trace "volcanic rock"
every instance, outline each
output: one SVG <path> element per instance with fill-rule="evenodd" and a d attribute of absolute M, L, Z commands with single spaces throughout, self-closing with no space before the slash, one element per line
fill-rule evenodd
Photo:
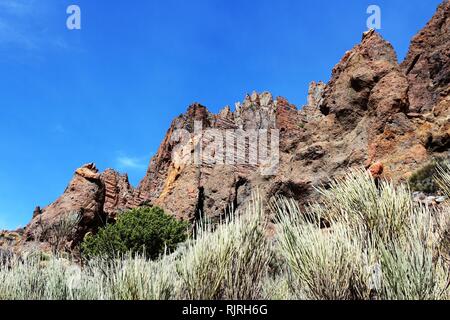
<path fill-rule="evenodd" d="M 434 106 L 448 96 L 450 88 L 450 48 L 449 44 L 450 38 L 450 1 L 445 0 L 438 8 L 436 13 L 426 26 L 413 38 L 406 58 L 401 65 L 402 70 L 408 78 L 410 85 L 409 96 L 410 110 L 414 112 L 430 112 Z"/>
<path fill-rule="evenodd" d="M 55 202 L 34 217 L 27 229 L 29 236 L 40 221 L 51 221 L 62 214 L 77 211 L 83 215 L 79 235 L 97 228 L 106 217 L 114 218 L 120 211 L 146 204 L 157 205 L 176 217 L 194 222 L 204 215 L 218 219 L 226 212 L 241 207 L 251 196 L 252 190 L 257 190 L 267 199 L 273 196 L 293 197 L 302 206 L 318 197 L 314 187 L 326 185 L 331 178 L 343 176 L 353 168 L 367 167 L 374 176 L 400 181 L 407 179 L 411 173 L 434 156 L 448 153 L 450 146 L 450 109 L 449 86 L 450 72 L 449 1 L 444 1 L 428 24 L 413 40 L 405 61 L 399 65 L 393 46 L 372 29 L 363 34 L 362 42 L 346 53 L 333 70 L 329 83 L 315 82 L 311 83 L 307 105 L 298 109 L 282 97 L 273 98 L 269 92 L 248 94 L 242 103 L 237 103 L 233 111 L 228 105 L 218 114 L 210 113 L 206 107 L 198 103 L 192 104 L 185 113 L 173 121 L 157 153 L 151 160 L 147 173 L 136 189 L 131 187 L 126 176 L 110 170 L 100 174 L 92 163 L 78 169 L 66 192 Z M 270 157 L 265 159 L 277 160 L 275 169 L 270 161 L 254 161 L 248 155 L 262 149 L 252 142 L 250 132 L 266 133 Z M 233 142 L 233 148 L 226 153 L 228 142 Z M 245 136 L 244 143 L 236 143 Z"/>

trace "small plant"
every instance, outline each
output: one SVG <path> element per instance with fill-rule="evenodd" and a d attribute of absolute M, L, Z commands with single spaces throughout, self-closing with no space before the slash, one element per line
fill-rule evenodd
<path fill-rule="evenodd" d="M 67 240 L 74 236 L 76 230 L 81 220 L 81 214 L 77 213 L 73 213 L 68 215 L 64 216 L 59 219 L 53 224 L 50 226 L 48 242 L 49 242 L 52 248 L 54 253 L 56 253 L 60 251 Z"/>
<path fill-rule="evenodd" d="M 437 169 L 438 173 L 436 179 L 437 183 L 441 189 L 441 190 L 446 196 L 450 198 L 450 162 L 446 162 L 448 163 L 440 164 Z"/>
<path fill-rule="evenodd" d="M 352 170 L 343 178 L 331 182 L 328 189 L 320 188 L 318 190 L 322 196 L 321 203 L 311 210 L 315 213 L 311 216 L 319 216 L 332 223 L 343 223 L 350 226 L 356 231 L 356 227 L 362 228 L 361 232 L 365 232 L 371 239 L 375 240 L 379 238 L 386 241 L 396 238 L 402 234 L 408 226 L 406 221 L 413 209 L 414 204 L 411 198 L 410 190 L 405 184 L 395 185 L 389 181 L 382 181 L 377 184 L 374 179 L 369 173 L 359 170 Z"/>
<path fill-rule="evenodd" d="M 6 247 L 0 247 L 0 268 L 7 265 L 11 260 L 14 256 L 14 254 L 11 249 L 10 249 Z"/>
<path fill-rule="evenodd" d="M 442 190 L 441 187 L 435 178 L 438 173 L 438 168 L 444 166 L 446 162 L 446 158 L 435 158 L 430 162 L 422 167 L 412 174 L 409 180 L 409 184 L 412 191 L 418 191 L 430 194 L 435 194 L 439 191 Z"/>
<path fill-rule="evenodd" d="M 443 207 L 439 213 L 428 207 L 412 203 L 408 187 L 403 185 L 395 186 L 390 182 L 382 181 L 377 186 L 371 177 L 364 172 L 355 171 L 348 174 L 345 178 L 332 182 L 329 189 L 320 189 L 322 196 L 321 202 L 302 210 L 292 201 L 281 199 L 275 207 L 279 221 L 278 226 L 279 248 L 286 260 L 291 274 L 296 278 L 299 284 L 294 290 L 299 292 L 292 296 L 303 296 L 307 299 L 448 299 L 448 266 L 444 256 L 448 250 L 441 245 L 448 229 L 448 207 Z M 319 223 L 323 217 L 329 222 L 329 227 Z"/>
<path fill-rule="evenodd" d="M 81 213 L 71 213 L 67 214 L 62 214 L 53 221 L 43 221 L 42 219 L 38 222 L 38 226 L 34 232 L 33 237 L 35 241 L 42 242 L 47 242 L 51 248 L 53 253 L 57 253 L 63 251 L 67 242 L 71 240 L 75 235 L 78 226 L 81 220 Z"/>
<path fill-rule="evenodd" d="M 272 256 L 271 246 L 265 234 L 267 222 L 264 217 L 262 200 L 255 195 L 240 217 L 237 211 L 229 217 L 226 222 L 213 231 L 208 225 L 199 225 L 197 239 L 185 248 L 177 265 L 177 269 L 181 282 L 182 293 L 185 298 L 195 300 L 199 299 L 204 300 L 222 299 L 227 300 L 251 300 L 263 298 L 263 281 L 266 277 Z"/>
<path fill-rule="evenodd" d="M 381 181 L 377 184 L 365 171 L 351 171 L 345 178 L 332 182 L 328 189 L 320 189 L 322 200 L 303 209 L 293 200 L 279 198 L 268 209 L 258 195 L 242 210 L 237 210 L 220 224 L 200 223 L 196 237 L 177 246 L 178 242 L 186 238 L 186 224 L 176 220 L 157 208 L 142 208 L 123 213 L 116 224 L 101 229 L 97 235 L 88 236 L 83 245 L 84 252 L 92 257 L 79 266 L 68 258 L 36 252 L 15 254 L 0 252 L 0 299 L 116 300 L 189 299 L 219 300 L 290 299 L 376 299 L 380 300 L 417 299 L 449 299 L 449 238 L 450 208 L 446 202 L 438 207 L 423 206 L 412 201 L 407 185 Z M 450 185 L 449 166 L 439 168 L 438 182 L 446 188 Z M 276 216 L 276 235 L 268 236 L 268 218 L 266 208 Z M 160 255 L 166 248 L 172 254 Z M 147 257 L 160 257 L 152 261 Z"/>
<path fill-rule="evenodd" d="M 82 252 L 86 257 L 105 256 L 114 257 L 129 253 L 133 255 L 140 254 L 152 259 L 156 259 L 164 253 L 174 251 L 178 244 L 186 240 L 188 227 L 187 222 L 179 221 L 165 213 L 163 210 L 157 207 L 145 207 L 135 209 L 122 213 L 115 224 L 110 224 L 105 227 L 100 229 L 96 235 L 87 235 L 82 244 Z"/>
<path fill-rule="evenodd" d="M 308 299 L 321 300 L 331 300 L 368 299 L 370 295 L 370 274 L 367 272 L 369 257 L 361 239 L 361 235 L 356 234 L 348 225 L 336 223 L 330 230 L 320 228 L 319 223 L 312 223 L 308 220 L 321 220 L 317 219 L 310 219 L 299 211 L 284 212 L 279 213 L 278 231 L 279 235 L 279 247 L 285 258 L 292 273 L 296 277 Z M 281 209 L 294 208 L 291 204 L 278 207 Z"/>

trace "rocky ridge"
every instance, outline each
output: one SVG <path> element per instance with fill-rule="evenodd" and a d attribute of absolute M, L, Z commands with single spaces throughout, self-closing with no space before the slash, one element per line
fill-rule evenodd
<path fill-rule="evenodd" d="M 145 177 L 136 189 L 131 186 L 126 175 L 122 175 L 110 169 L 100 174 L 93 163 L 79 168 L 63 195 L 54 203 L 43 209 L 37 208 L 31 222 L 24 231 L 30 239 L 37 225 L 43 221 L 50 222 L 62 214 L 78 211 L 82 216 L 77 237 L 82 237 L 86 232 L 93 231 L 106 220 L 115 218 L 120 211 L 146 204 L 157 205 L 179 218 L 194 221 L 202 214 L 212 217 L 220 217 L 229 207 L 238 208 L 251 196 L 251 191 L 257 189 L 266 197 L 280 195 L 293 198 L 302 204 L 315 199 L 314 186 L 326 184 L 330 178 L 345 174 L 350 168 L 364 166 L 371 169 L 375 174 L 397 180 L 406 180 L 413 171 L 436 155 L 447 155 L 450 148 L 450 100 L 449 95 L 450 67 L 450 3 L 446 0 L 439 7 L 435 15 L 422 31 L 413 39 L 406 59 L 399 65 L 393 46 L 372 30 L 364 33 L 361 43 L 346 53 L 333 70 L 328 84 L 312 82 L 309 91 L 308 104 L 299 109 L 281 97 L 274 98 L 270 93 L 255 93 L 246 96 L 243 102 L 235 105 L 234 111 L 228 106 L 215 115 L 198 103 L 192 104 L 185 113 L 173 121 L 157 153 L 152 159 Z M 204 160 L 200 166 L 187 161 L 174 161 L 174 154 L 179 160 L 193 155 L 201 140 L 201 147 L 210 157 L 213 138 L 196 134 L 195 121 L 201 121 L 203 129 L 234 130 L 279 130 L 279 168 L 275 175 L 265 176 L 260 174 L 261 164 L 229 164 L 213 165 Z M 180 144 L 179 130 L 190 133 L 190 138 Z"/>

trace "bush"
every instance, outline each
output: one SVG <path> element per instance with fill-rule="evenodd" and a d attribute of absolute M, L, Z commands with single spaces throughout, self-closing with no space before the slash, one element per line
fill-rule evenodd
<path fill-rule="evenodd" d="M 441 190 L 442 190 L 439 184 L 435 178 L 439 172 L 438 168 L 444 166 L 447 160 L 443 158 L 436 158 L 429 163 L 424 166 L 413 173 L 409 180 L 409 184 L 412 191 L 417 191 L 424 192 L 430 194 L 434 194 Z"/>
<path fill-rule="evenodd" d="M 449 298 L 447 268 L 444 254 L 448 250 L 442 246 L 442 240 L 448 229 L 448 207 L 443 207 L 440 213 L 431 208 L 413 203 L 406 187 L 402 185 L 395 186 L 388 182 L 382 181 L 377 188 L 372 178 L 365 173 L 356 171 L 348 174 L 345 179 L 333 182 L 328 190 L 321 189 L 322 202 L 303 210 L 291 201 L 286 200 L 277 206 L 279 221 L 277 228 L 280 241 L 279 249 L 285 258 L 292 274 L 297 278 L 300 285 L 293 289 L 300 291 L 292 296 L 303 296 L 307 299 L 444 299 Z M 321 217 L 330 222 L 330 227 L 325 229 L 320 224 Z"/>
<path fill-rule="evenodd" d="M 437 168 L 438 174 L 436 180 L 441 190 L 446 196 L 450 198 L 450 162 L 448 162 L 438 166 L 438 170 Z"/>
<path fill-rule="evenodd" d="M 121 214 L 115 224 L 108 225 L 100 230 L 96 235 L 87 235 L 82 244 L 82 252 L 85 257 L 104 256 L 118 256 L 130 253 L 133 255 L 139 254 L 151 259 L 155 259 L 165 252 L 172 252 L 177 246 L 181 242 L 185 241 L 187 237 L 188 224 L 164 213 L 162 209 L 155 207 L 151 208 L 146 207 L 131 210 Z"/>
<path fill-rule="evenodd" d="M 39 257 L 31 256 L 13 260 L 9 269 L 0 265 L 0 299 L 65 299 L 88 300 L 94 299 L 107 300 L 198 299 L 259 299 L 270 295 L 282 298 L 290 297 L 288 290 L 284 288 L 288 283 L 283 281 L 276 293 L 269 286 L 267 274 L 272 257 L 271 244 L 265 234 L 267 223 L 263 216 L 263 208 L 261 200 L 256 198 L 241 215 L 237 213 L 227 219 L 225 223 L 217 227 L 205 224 L 199 226 L 198 237 L 182 245 L 170 255 L 165 255 L 155 261 L 150 261 L 137 254 L 133 256 L 126 254 L 115 259 L 93 258 L 89 260 L 81 267 L 54 256 L 48 261 L 43 262 Z"/>
<path fill-rule="evenodd" d="M 108 300 L 173 299 L 231 299 L 235 300 L 268 299 L 449 299 L 449 236 L 450 208 L 446 202 L 437 207 L 423 206 L 412 201 L 408 187 L 383 181 L 377 184 L 366 172 L 352 171 L 343 179 L 332 182 L 328 190 L 320 189 L 322 201 L 301 209 L 294 200 L 277 199 L 272 207 L 266 208 L 260 197 L 255 197 L 244 210 L 239 210 L 219 225 L 200 224 L 196 238 L 183 243 L 171 254 L 151 262 L 137 253 L 122 255 L 115 259 L 92 258 L 80 267 L 69 260 L 37 254 L 9 257 L 6 264 L 0 264 L 0 299 L 104 299 Z M 101 230 L 97 236 L 88 237 L 84 245 L 94 252 L 106 252 L 112 247 L 132 247 L 125 240 L 141 239 L 140 231 L 145 233 L 166 228 L 173 230 L 176 220 L 165 215 L 162 210 L 145 208 L 132 211 L 122 216 L 115 226 L 109 226 Z M 275 237 L 267 237 L 269 224 L 266 209 L 272 209 L 277 218 Z M 449 167 L 442 167 L 437 181 L 450 187 Z M 138 253 L 149 246 L 140 242 L 133 247 Z M 184 226 L 177 229 L 185 238 Z M 119 230 L 126 230 L 127 237 L 122 237 Z"/>
<path fill-rule="evenodd" d="M 14 257 L 14 254 L 12 250 L 7 247 L 0 247 L 0 267 L 7 265 L 12 258 Z"/>
<path fill-rule="evenodd" d="M 226 222 L 214 230 L 207 225 L 199 225 L 197 239 L 181 251 L 181 257 L 176 266 L 181 283 L 181 293 L 183 298 L 191 300 L 254 300 L 263 298 L 263 284 L 269 269 L 269 264 L 272 258 L 271 245 L 265 234 L 267 222 L 264 218 L 264 212 L 261 198 L 255 195 L 243 212 L 237 212 L 228 218 Z"/>
<path fill-rule="evenodd" d="M 410 215 L 413 209 L 414 204 L 411 198 L 410 191 L 406 185 L 400 184 L 398 186 L 389 181 L 380 181 L 378 188 L 373 178 L 369 173 L 358 170 L 349 172 L 344 178 L 331 182 L 328 189 L 320 188 L 319 191 L 322 196 L 321 204 L 312 209 L 312 215 L 318 215 L 330 222 L 344 223 L 357 232 L 356 227 L 360 227 L 372 239 L 382 238 L 382 240 L 386 240 L 397 237 L 402 234 L 407 227 L 407 219 Z"/>
<path fill-rule="evenodd" d="M 26 256 L 22 258 L 13 258 L 7 267 L 0 265 L 0 300 L 147 300 L 165 300 L 176 296 L 175 286 L 176 280 L 172 256 L 167 256 L 157 261 L 150 261 L 138 256 L 133 257 L 127 256 L 114 260 L 106 260 L 99 258 L 95 258 L 87 262 L 83 268 L 67 260 L 52 256 L 47 262 L 35 256 Z"/>
<path fill-rule="evenodd" d="M 73 213 L 62 214 L 53 220 L 51 221 L 42 221 L 42 216 L 39 220 L 36 227 L 33 231 L 32 238 L 38 242 L 47 242 L 50 246 L 53 253 L 61 252 L 65 251 L 69 252 L 71 248 L 67 247 L 68 242 L 76 236 L 77 229 L 82 217 L 82 212 L 71 212 Z"/>
<path fill-rule="evenodd" d="M 336 223 L 331 230 L 322 230 L 319 223 L 310 223 L 312 213 L 304 215 L 294 204 L 287 203 L 278 207 L 283 212 L 278 212 L 279 218 L 278 230 L 279 238 L 279 248 L 286 260 L 290 270 L 300 285 L 296 289 L 301 291 L 296 293 L 295 296 L 305 296 L 305 299 L 326 300 L 370 299 L 370 276 L 367 263 L 370 257 L 361 239 L 361 235 L 355 233 L 350 226 L 340 223 Z"/>

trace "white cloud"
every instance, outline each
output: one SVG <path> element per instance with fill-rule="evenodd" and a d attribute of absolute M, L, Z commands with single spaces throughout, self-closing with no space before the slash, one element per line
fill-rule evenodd
<path fill-rule="evenodd" d="M 54 13 L 54 7 L 50 6 L 48 1 L 22 0 L 0 0 L 0 47 L 6 48 L 19 49 L 27 51 L 45 50 L 50 48 L 63 49 L 67 49 L 68 45 L 61 36 L 58 36 L 56 30 L 52 30 L 52 25 L 51 20 Z M 64 19 L 61 25 L 61 30 L 64 30 Z M 65 12 L 59 14 L 64 18 Z"/>
<path fill-rule="evenodd" d="M 28 25 L 32 17 L 34 1 L 12 0 L 0 0 L 0 44 L 5 45 L 19 45 L 28 49 L 35 47 L 34 35 L 31 34 L 28 29 Z"/>
<path fill-rule="evenodd" d="M 30 14 L 32 11 L 32 7 L 35 2 L 36 1 L 30 0 L 0 0 L 0 9 L 1 11 L 16 15 L 23 15 Z"/>
<path fill-rule="evenodd" d="M 34 49 L 37 47 L 35 38 L 28 35 L 21 30 L 21 28 L 16 26 L 15 23 L 8 22 L 5 18 L 0 17 L 0 45 L 12 45 L 19 46 L 26 49 Z"/>
<path fill-rule="evenodd" d="M 125 155 L 119 155 L 116 160 L 117 165 L 118 169 L 122 170 L 129 169 L 145 169 L 146 165 L 146 159 L 144 158 L 132 157 Z"/>

